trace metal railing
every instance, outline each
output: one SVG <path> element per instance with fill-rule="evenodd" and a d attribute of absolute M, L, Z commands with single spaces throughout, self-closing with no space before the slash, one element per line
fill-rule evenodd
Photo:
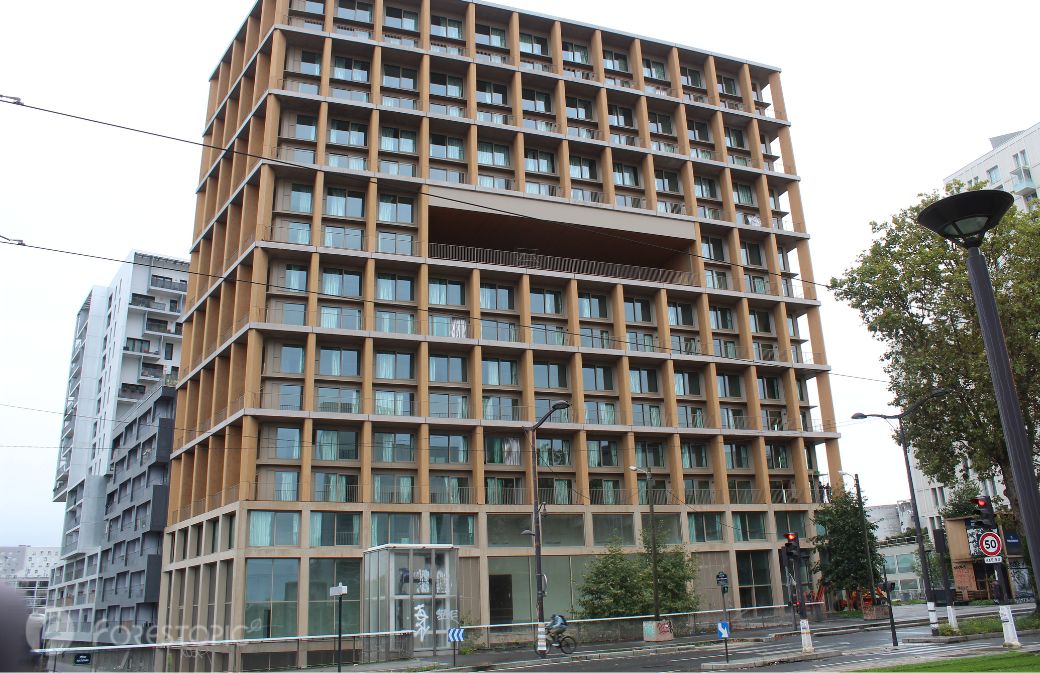
<path fill-rule="evenodd" d="M 715 489 L 685 489 L 684 494 L 686 504 L 717 504 L 718 498 Z"/>
<path fill-rule="evenodd" d="M 737 488 L 731 488 L 729 491 L 730 504 L 762 504 L 762 496 L 759 489 Z"/>
<path fill-rule="evenodd" d="M 448 488 L 443 490 L 433 489 L 430 490 L 430 504 L 469 504 L 474 502 L 474 488 L 460 486 L 453 488 Z"/>
<path fill-rule="evenodd" d="M 779 488 L 771 488 L 770 490 L 771 502 L 775 504 L 795 503 L 799 503 L 798 493 L 797 489 L 790 487 L 783 487 Z"/>
<path fill-rule="evenodd" d="M 594 505 L 628 505 L 630 502 L 629 494 L 623 489 L 590 489 L 589 498 L 590 503 Z"/>
<path fill-rule="evenodd" d="M 680 271 L 635 266 L 610 262 L 559 257 L 537 253 L 497 250 L 441 243 L 429 243 L 429 256 L 435 258 L 463 262 L 526 268 L 575 274 L 603 276 L 680 285 L 696 286 L 697 282 L 693 274 Z"/>
<path fill-rule="evenodd" d="M 520 488 L 507 487 L 498 489 L 489 489 L 486 494 L 485 500 L 487 505 L 522 505 L 527 504 L 527 499 L 528 489 Z"/>

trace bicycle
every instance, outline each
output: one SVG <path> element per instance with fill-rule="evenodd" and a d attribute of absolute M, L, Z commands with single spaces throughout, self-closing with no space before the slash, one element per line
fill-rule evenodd
<path fill-rule="evenodd" d="M 547 634 L 546 638 L 547 646 L 558 648 L 563 654 L 570 655 L 575 651 L 577 644 L 575 639 L 571 635 L 557 634 Z M 541 653 L 539 652 L 540 656 L 547 656 L 549 652 Z"/>

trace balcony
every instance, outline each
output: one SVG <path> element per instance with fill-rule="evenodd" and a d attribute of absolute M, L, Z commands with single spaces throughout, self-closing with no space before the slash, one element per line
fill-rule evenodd
<path fill-rule="evenodd" d="M 535 253 L 497 250 L 442 243 L 429 243 L 429 256 L 433 258 L 470 263 L 504 266 L 582 275 L 590 275 L 669 284 L 694 286 L 698 283 L 692 273 L 665 269 L 642 267 L 610 262 L 559 257 Z"/>
<path fill-rule="evenodd" d="M 410 486 L 404 487 L 385 487 L 373 489 L 373 502 L 384 504 L 408 504 L 414 502 L 414 497 L 415 489 Z"/>
<path fill-rule="evenodd" d="M 566 505 L 575 504 L 576 495 L 571 488 L 562 489 L 550 488 L 539 488 L 538 493 L 539 503 L 558 505 Z"/>
<path fill-rule="evenodd" d="M 1019 167 L 1011 171 L 1012 182 L 1011 191 L 1018 195 L 1026 194 L 1031 192 L 1035 192 L 1036 188 L 1029 168 L 1025 167 Z"/>
<path fill-rule="evenodd" d="M 134 401 L 142 399 L 146 392 L 146 387 L 140 384 L 122 383 L 119 389 L 118 396 L 119 400 Z"/>

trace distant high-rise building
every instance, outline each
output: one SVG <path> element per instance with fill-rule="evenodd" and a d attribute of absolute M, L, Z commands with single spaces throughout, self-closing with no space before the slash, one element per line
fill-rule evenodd
<path fill-rule="evenodd" d="M 33 614 L 43 614 L 46 606 L 47 590 L 52 567 L 58 562 L 60 549 L 56 547 L 44 547 L 21 545 L 14 547 L 0 547 L 0 581 L 8 584 L 24 594 L 27 605 Z"/>
<path fill-rule="evenodd" d="M 244 638 L 331 634 L 336 626 L 329 586 L 347 584 L 343 629 L 350 633 L 377 623 L 374 610 L 394 610 L 399 628 L 411 628 L 411 614 L 392 601 L 379 603 L 360 582 L 364 550 L 389 543 L 458 545 L 460 612 L 477 624 L 532 621 L 532 503 L 547 503 L 543 518 L 549 612 L 573 613 L 587 562 L 616 540 L 634 553 L 653 501 L 666 540 L 698 551 L 701 605 L 722 607 L 714 576 L 724 569 L 733 580 L 732 602 L 741 607 L 783 604 L 782 533 L 811 534 L 811 510 L 821 498 L 820 471 L 838 478 L 841 469 L 817 294 L 778 68 L 706 51 L 485 3 L 456 0 L 259 0 L 213 73 L 204 136 L 204 150 L 185 319 L 184 375 L 178 393 L 161 616 L 174 635 L 195 627 Z M 263 665 L 328 665 L 329 649 L 268 646 Z M 417 649 L 443 638 L 451 610 L 430 611 L 432 630 Z M 524 431 L 558 402 L 571 405 L 540 428 L 533 451 Z M 243 666 L 216 647 L 211 665 Z"/>
<path fill-rule="evenodd" d="M 974 160 L 956 172 L 946 177 L 943 183 L 949 183 L 955 180 L 971 185 L 985 180 L 990 188 L 1003 190 L 1012 194 L 1018 207 L 1023 208 L 1032 206 L 1037 197 L 1037 188 L 1032 171 L 1034 167 L 1036 158 L 1040 156 L 1040 123 L 1027 129 L 990 138 L 991 151 Z"/>
<path fill-rule="evenodd" d="M 173 385 L 179 372 L 181 332 L 177 319 L 184 309 L 187 269 L 185 261 L 133 251 L 108 287 L 93 287 L 77 316 L 53 500 L 66 503 L 60 563 L 52 570 L 44 638 L 51 642 L 92 643 L 95 631 L 103 630 L 106 613 L 95 610 L 100 587 L 101 553 L 114 534 L 107 519 L 107 494 L 117 472 L 112 462 L 112 443 L 135 418 L 122 419 L 156 387 Z M 129 575 L 125 576 L 124 591 L 129 585 Z"/>

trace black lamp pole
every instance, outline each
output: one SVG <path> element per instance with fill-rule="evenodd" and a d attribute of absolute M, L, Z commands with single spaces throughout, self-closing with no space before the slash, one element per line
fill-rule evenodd
<path fill-rule="evenodd" d="M 547 646 L 545 636 L 545 627 L 544 604 L 545 590 L 542 563 L 542 547 L 540 513 L 541 506 L 538 485 L 538 458 L 536 444 L 536 434 L 538 429 L 558 410 L 569 408 L 571 403 L 564 401 L 559 401 L 552 404 L 550 408 L 533 426 L 528 429 L 531 445 L 533 507 L 533 517 L 532 526 L 534 545 L 536 581 L 536 600 L 538 629 L 536 639 L 536 650 L 540 656 L 545 656 L 547 652 Z"/>
<path fill-rule="evenodd" d="M 949 390 L 940 388 L 934 390 L 928 395 L 917 400 L 899 414 L 888 415 L 855 413 L 852 419 L 877 418 L 898 421 L 898 434 L 904 457 L 910 494 L 911 505 L 919 556 L 921 560 L 921 564 L 928 611 L 930 628 L 933 636 L 939 635 L 938 628 L 938 618 L 936 612 L 934 594 L 931 583 L 929 563 L 924 542 L 912 472 L 908 442 L 902 420 L 913 413 L 925 403 L 939 397 L 949 394 Z"/>
<path fill-rule="evenodd" d="M 931 204 L 918 215 L 918 223 L 967 250 L 967 270 L 974 297 L 1013 478 L 1019 499 L 1019 520 L 1024 529 L 1030 556 L 1034 578 L 1040 578 L 1040 495 L 1032 458 L 1032 450 L 1027 437 L 994 292 L 985 259 L 979 248 L 986 232 L 997 225 L 1014 201 L 1012 195 L 1000 190 L 976 190 L 953 195 Z"/>
<path fill-rule="evenodd" d="M 652 486 L 652 474 L 648 465 L 643 469 L 646 476 L 646 491 L 650 514 L 651 559 L 652 571 L 652 583 L 655 617 L 655 621 L 660 622 L 661 618 L 659 591 L 658 562 L 658 549 L 656 531 L 656 524 L 654 502 L 654 498 Z M 635 471 L 639 469 L 635 466 L 630 466 L 630 469 Z"/>

